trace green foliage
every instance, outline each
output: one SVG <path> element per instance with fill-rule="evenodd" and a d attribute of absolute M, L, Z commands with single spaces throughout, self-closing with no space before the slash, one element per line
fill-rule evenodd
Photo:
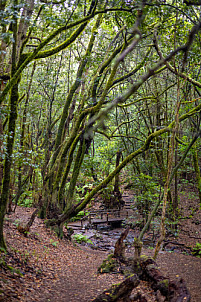
<path fill-rule="evenodd" d="M 57 246 L 59 242 L 57 241 L 53 241 L 55 240 L 50 239 L 50 244 L 54 246 L 54 247 L 58 247 Z"/>
<path fill-rule="evenodd" d="M 145 217 L 147 217 L 147 216 L 155 202 L 157 201 L 161 193 L 161 188 L 154 180 L 151 176 L 141 173 L 137 176 L 134 176 L 130 179 L 132 179 L 132 186 L 135 190 L 136 195 L 136 199 L 135 206 L 137 206 L 138 211 Z"/>
<path fill-rule="evenodd" d="M 98 269 L 98 272 L 101 273 L 110 273 L 116 271 L 116 270 L 118 266 L 117 260 L 116 259 L 113 254 L 109 254 L 111 255 L 108 255 L 107 260 L 106 258 Z"/>
<path fill-rule="evenodd" d="M 30 198 L 26 198 L 22 200 L 19 202 L 20 207 L 21 206 L 28 207 L 32 207 L 32 200 L 28 199 Z"/>
<path fill-rule="evenodd" d="M 192 254 L 197 257 L 201 258 L 201 243 L 197 242 L 195 248 L 194 246 Z"/>
<path fill-rule="evenodd" d="M 89 155 L 85 157 L 83 164 L 83 172 L 86 173 L 86 176 L 92 176 L 91 168 L 93 168 L 94 173 L 98 174 L 98 180 L 102 179 L 104 175 L 108 175 L 115 166 L 115 159 L 116 153 L 118 149 L 118 143 L 116 140 L 112 141 L 109 141 L 104 138 L 98 134 L 97 134 L 94 139 L 95 143 L 95 153 L 93 157 L 89 156 Z"/>
<path fill-rule="evenodd" d="M 102 190 L 101 195 L 102 198 L 106 205 L 107 203 L 107 202 L 111 201 L 110 200 L 113 195 L 112 195 L 114 190 L 114 186 L 111 184 L 110 183 L 107 187 Z"/>
<path fill-rule="evenodd" d="M 79 244 L 83 242 L 93 244 L 93 242 L 89 239 L 88 238 L 86 235 L 79 234 L 75 234 L 71 236 L 73 237 L 73 238 L 78 244 L 79 242 Z"/>
<path fill-rule="evenodd" d="M 83 218 L 88 216 L 89 212 L 87 211 L 80 211 L 75 217 L 71 218 L 71 220 L 72 222 L 77 221 Z"/>
<path fill-rule="evenodd" d="M 116 151 L 121 150 L 123 159 L 127 159 L 124 166 L 128 165 L 126 173 L 133 175 L 131 181 L 135 190 L 137 210 L 146 218 L 160 194 L 161 190 L 156 180 L 164 176 L 168 165 L 167 161 L 169 149 L 170 135 L 169 129 L 167 134 L 160 132 L 157 138 L 144 145 L 148 137 L 152 139 L 158 130 L 162 131 L 175 119 L 174 114 L 178 94 L 181 100 L 180 116 L 199 105 L 200 69 L 201 53 L 197 50 L 201 47 L 198 35 L 192 36 L 187 48 L 188 54 L 181 52 L 174 55 L 174 60 L 169 60 L 170 65 L 174 63 L 173 73 L 167 68 L 159 74 L 148 73 L 151 68 L 159 63 L 160 59 L 153 45 L 153 32 L 158 36 L 158 46 L 164 57 L 186 42 L 193 26 L 198 22 L 199 9 L 195 7 L 188 7 L 178 1 L 163 1 L 163 5 L 144 3 L 142 18 L 139 27 L 141 38 L 135 45 L 136 36 L 132 36 L 136 19 L 140 14 L 142 1 L 109 1 L 107 5 L 108 11 L 102 14 L 102 19 L 99 27 L 92 31 L 98 17 L 97 13 L 84 24 L 82 18 L 86 17 L 91 1 L 73 1 L 44 1 L 39 15 L 40 1 L 34 1 L 33 15 L 21 20 L 26 1 L 19 1 L 20 5 L 14 6 L 12 2 L 6 1 L 0 12 L 0 42 L 6 42 L 5 50 L 1 51 L 0 66 L 7 69 L 15 55 L 12 52 L 14 41 L 23 42 L 24 37 L 30 36 L 22 52 L 22 57 L 15 73 L 19 79 L 19 95 L 25 97 L 20 100 L 4 99 L 12 85 L 17 82 L 17 78 L 10 79 L 7 88 L 0 94 L 3 105 L 1 110 L 2 130 L 0 137 L 1 152 L 0 157 L 1 163 L 12 163 L 4 172 L 8 171 L 4 192 L 1 196 L 8 200 L 9 188 L 21 194 L 18 205 L 30 207 L 38 192 L 43 192 L 44 205 L 43 210 L 45 216 L 47 204 L 56 203 L 59 198 L 59 204 L 52 208 L 63 209 L 65 205 L 64 199 L 70 195 L 72 199 L 65 201 L 69 206 L 69 210 L 83 200 L 95 185 L 100 185 L 97 191 L 101 189 L 104 200 L 110 200 L 113 191 L 112 178 L 114 174 L 102 186 L 102 182 L 115 168 Z M 183 143 L 178 143 L 178 158 L 182 156 L 194 133 L 199 128 L 197 115 L 192 112 L 188 116 L 190 122 L 185 119 L 181 121 L 181 139 Z M 77 178 L 72 174 L 76 157 L 77 146 L 85 140 L 88 133 L 87 149 L 77 171 Z M 27 30 L 14 40 L 14 19 L 18 19 L 16 29 L 25 21 Z M 192 172 L 191 155 L 190 151 L 182 168 L 187 172 Z M 38 48 L 42 51 L 49 51 L 48 57 L 42 59 L 36 54 L 36 66 L 33 60 Z M 178 87 L 173 83 L 178 83 L 178 75 L 174 72 L 183 70 L 186 75 L 182 76 Z M 104 1 L 98 1 L 96 12 L 103 9 Z M 93 45 L 88 44 L 94 36 L 94 32 L 98 33 Z M 118 66 L 118 56 L 126 48 Z M 52 47 L 58 51 L 53 56 Z M 74 220 L 82 218 L 82 212 Z M 73 178 L 75 185 L 69 186 Z M 16 45 L 18 53 L 21 45 Z M 12 124 L 12 131 L 7 131 Z M 156 163 L 154 155 L 158 155 Z M 63 196 L 58 198 L 57 192 Z M 84 140 L 81 134 L 85 133 Z M 200 153 L 200 144 L 197 151 Z M 198 81 L 199 86 L 193 82 Z M 188 80 L 189 75 L 193 80 Z"/>
<path fill-rule="evenodd" d="M 33 203 L 33 191 L 31 190 L 25 190 L 21 196 L 20 197 L 19 202 L 18 200 L 18 205 L 26 207 L 32 207 Z"/>
<path fill-rule="evenodd" d="M 13 223 L 13 225 L 18 226 L 21 221 L 20 219 L 16 219 Z"/>

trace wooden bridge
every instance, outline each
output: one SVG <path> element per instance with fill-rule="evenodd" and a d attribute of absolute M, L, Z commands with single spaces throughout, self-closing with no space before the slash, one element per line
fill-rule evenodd
<path fill-rule="evenodd" d="M 122 217 L 120 214 L 120 211 L 118 210 L 105 211 L 103 210 L 99 210 L 91 212 L 86 216 L 85 216 L 81 219 L 79 221 L 73 222 L 68 223 L 68 227 L 77 228 L 89 226 L 97 228 L 98 225 L 105 224 L 110 225 L 114 227 L 116 227 L 120 226 L 125 217 L 126 216 Z"/>
<path fill-rule="evenodd" d="M 131 203 L 130 201 L 126 201 L 124 207 L 121 209 L 101 210 L 94 210 L 88 213 L 88 214 L 78 221 L 68 223 L 68 227 L 75 228 L 83 228 L 87 226 L 91 226 L 92 227 L 97 228 L 97 226 L 103 224 L 110 225 L 113 227 L 120 227 L 124 219 L 127 218 L 131 209 Z"/>

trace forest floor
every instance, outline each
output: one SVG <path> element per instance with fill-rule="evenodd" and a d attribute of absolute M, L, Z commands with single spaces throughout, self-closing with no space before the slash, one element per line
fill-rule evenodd
<path fill-rule="evenodd" d="M 102 251 L 93 249 L 88 246 L 78 245 L 66 239 L 60 240 L 55 236 L 53 232 L 44 226 L 43 220 L 36 218 L 29 234 L 25 237 L 17 231 L 17 224 L 22 220 L 27 221 L 30 217 L 33 210 L 32 208 L 17 207 L 16 212 L 6 216 L 5 223 L 5 234 L 7 239 L 8 251 L 6 255 L 2 253 L 0 260 L 0 301 L 9 302 L 22 301 L 49 302 L 47 301 L 64 302 L 89 302 L 105 289 L 109 288 L 112 284 L 117 283 L 123 280 L 123 276 L 119 274 L 98 274 L 97 269 L 107 256 L 109 252 Z M 157 260 L 158 265 L 163 274 L 173 279 L 182 277 L 186 282 L 188 288 L 191 294 L 191 302 L 201 302 L 201 259 L 191 255 L 182 254 L 182 250 L 175 250 L 173 245 L 174 252 L 163 251 L 159 253 Z M 178 243 L 177 247 L 186 247 L 190 254 L 189 246 L 194 247 L 197 241 L 201 243 L 201 218 L 199 209 L 195 210 L 198 203 L 195 204 L 191 194 L 183 194 L 182 201 L 182 205 L 181 214 L 183 218 L 180 222 L 179 226 L 180 230 L 179 235 L 176 240 L 172 237 L 168 237 L 169 241 Z M 143 293 L 145 300 L 149 302 L 156 301 L 153 291 L 146 282 L 142 282 L 134 291 Z M 153 255 L 153 249 L 143 249 L 142 253 L 148 255 Z M 129 248 L 126 252 L 131 253 L 133 248 Z"/>

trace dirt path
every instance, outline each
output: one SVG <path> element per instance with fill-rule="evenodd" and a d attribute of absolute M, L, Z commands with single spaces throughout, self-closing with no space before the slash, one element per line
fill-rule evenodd
<path fill-rule="evenodd" d="M 16 213 L 9 216 L 5 223 L 6 225 L 5 229 L 8 243 L 10 247 L 8 255 L 1 257 L 5 262 L 11 266 L 14 270 L 6 270 L 4 266 L 0 265 L 0 301 L 5 302 L 13 302 L 17 301 L 26 302 L 38 301 L 43 302 L 53 301 L 58 302 L 89 302 L 102 291 L 114 283 L 117 283 L 124 278 L 117 274 L 107 274 L 97 275 L 97 268 L 106 257 L 108 253 L 104 252 L 91 250 L 88 248 L 75 246 L 67 240 L 59 241 L 49 230 L 45 228 L 43 222 L 37 218 L 27 238 L 17 232 L 16 225 L 20 217 L 28 218 L 33 210 L 18 207 Z M 185 279 L 192 296 L 192 302 L 201 302 L 201 259 L 177 253 L 164 252 L 160 254 L 157 262 L 163 272 L 173 278 L 182 277 Z M 156 301 L 151 290 L 142 282 L 141 287 L 145 293 L 149 302 Z M 144 254 L 152 254 L 152 250 L 144 250 Z M 21 275 L 16 272 L 16 268 L 20 271 Z"/>
<path fill-rule="evenodd" d="M 201 302 L 201 259 L 191 256 L 185 255 L 178 253 L 160 252 L 157 259 L 157 263 L 159 268 L 163 274 L 171 278 L 171 279 L 182 278 L 184 279 L 190 292 L 192 297 L 191 302 Z M 153 252 L 148 250 L 143 250 L 144 254 L 148 255 L 153 256 Z"/>
<path fill-rule="evenodd" d="M 172 253 L 167 253 L 167 252 L 163 254 L 160 254 L 157 260 L 158 265 L 160 266 L 160 270 L 166 275 L 173 279 L 175 279 L 179 277 L 182 277 L 186 282 L 187 286 L 190 291 L 192 297 L 191 302 L 201 302 L 201 260 L 197 258 L 190 256 L 180 254 Z"/>
<path fill-rule="evenodd" d="M 56 282 L 46 295 L 41 294 L 38 301 L 45 302 L 52 301 L 61 302 L 79 302 L 77 301 L 87 302 L 100 293 L 104 289 L 108 288 L 112 283 L 111 275 L 105 274 L 96 276 L 97 266 L 101 264 L 102 261 L 106 256 L 104 252 L 98 252 L 96 253 L 89 251 L 80 251 L 78 260 L 74 265 L 74 269 L 69 272 L 69 270 L 65 271 L 66 276 Z M 164 274 L 172 279 L 180 278 L 180 277 L 184 278 L 191 293 L 192 298 L 192 302 L 201 302 L 201 260 L 191 256 L 181 255 L 165 252 L 159 255 L 157 262 L 160 269 Z M 113 281 L 118 282 L 121 278 L 117 280 L 117 276 L 113 276 Z M 144 254 L 151 255 L 150 251 L 144 250 Z M 151 297 L 148 301 L 155 301 L 153 297 Z"/>

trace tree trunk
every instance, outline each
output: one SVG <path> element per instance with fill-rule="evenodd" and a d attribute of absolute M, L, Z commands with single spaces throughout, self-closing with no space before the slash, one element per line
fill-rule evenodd
<path fill-rule="evenodd" d="M 97 297 L 96 298 L 91 301 L 93 302 L 116 302 L 120 300 L 118 299 L 123 299 L 124 302 L 129 301 L 129 297 L 132 291 L 135 287 L 137 287 L 140 282 L 138 276 L 134 274 L 134 275 L 131 276 L 127 278 L 122 282 L 120 284 L 112 285 L 110 289 L 106 290 Z"/>
<path fill-rule="evenodd" d="M 10 103 L 11 108 L 10 112 L 9 123 L 8 128 L 9 134 L 7 139 L 6 154 L 4 165 L 3 177 L 1 194 L 0 203 L 1 216 L 0 223 L 0 243 L 1 243 L 0 247 L 1 247 L 5 248 L 4 239 L 2 238 L 3 234 L 3 222 L 4 216 L 6 212 L 8 198 L 9 194 L 10 178 L 10 174 L 12 163 L 12 157 L 14 141 L 15 131 L 15 127 L 17 116 L 17 112 L 18 90 L 18 84 L 15 84 L 11 90 Z"/>
<path fill-rule="evenodd" d="M 178 174 L 176 171 L 175 176 L 175 192 L 173 202 L 173 216 L 174 222 L 176 222 L 178 218 Z M 178 159 L 178 143 L 176 140 L 175 156 L 175 166 L 177 166 L 178 162 L 177 163 Z M 175 229 L 176 231 L 177 229 L 177 224 L 174 225 Z"/>
<path fill-rule="evenodd" d="M 18 231 L 24 235 L 26 238 L 28 231 L 29 233 L 30 229 L 34 222 L 36 216 L 39 210 L 42 205 L 42 195 L 39 196 L 38 206 L 33 212 L 29 220 L 26 224 L 19 224 L 17 227 Z"/>
<path fill-rule="evenodd" d="M 190 294 L 183 279 L 181 278 L 178 280 L 172 281 L 168 278 L 163 276 L 161 272 L 159 270 L 154 260 L 153 259 L 148 257 L 148 258 L 143 259 L 142 257 L 140 265 L 142 269 L 143 273 L 142 278 L 152 283 L 152 287 L 156 292 L 160 289 L 161 294 L 167 298 L 165 301 L 174 302 L 190 302 Z"/>
<path fill-rule="evenodd" d="M 3 225 L 5 213 L 6 211 L 5 212 L 5 208 L 2 204 L 2 206 L 0 206 L 0 249 L 6 250 L 6 244 L 4 238 L 3 229 Z"/>
<path fill-rule="evenodd" d="M 3 173 L 3 163 L 2 165 L 3 157 L 3 123 L 1 113 L 0 111 L 0 189 L 2 185 Z"/>
<path fill-rule="evenodd" d="M 161 219 L 160 230 L 160 237 L 156 245 L 154 255 L 154 259 L 156 259 L 162 243 L 165 238 L 165 231 L 166 233 L 165 226 L 165 219 L 167 203 L 168 199 L 168 194 L 171 198 L 171 193 L 169 189 L 170 181 L 171 177 L 171 173 L 173 166 L 173 161 L 175 146 L 175 138 L 177 131 L 178 133 L 179 125 L 179 118 L 180 98 L 180 89 L 179 91 L 180 85 L 179 81 L 178 79 L 177 94 L 177 101 L 175 111 L 175 125 L 170 142 L 170 144 L 168 152 L 168 161 L 167 159 L 168 166 L 167 171 L 166 180 L 164 188 L 163 203 Z"/>
<path fill-rule="evenodd" d="M 124 202 L 122 198 L 122 195 L 119 188 L 119 177 L 120 173 L 117 173 L 115 176 L 115 180 L 114 189 L 113 193 L 115 198 L 119 205 L 119 209 L 120 208 L 124 205 Z M 120 162 L 120 159 L 122 155 L 122 152 L 120 151 L 118 151 L 116 157 L 116 167 L 118 167 Z"/>
<path fill-rule="evenodd" d="M 5 156 L 3 173 L 3 177 L 1 190 L 0 205 L 1 214 L 0 225 L 0 248 L 6 248 L 5 242 L 3 236 L 3 227 L 4 217 L 6 212 L 7 204 L 9 194 L 10 178 L 11 176 L 12 158 L 14 141 L 17 115 L 17 110 L 18 96 L 19 98 L 18 91 L 18 80 L 13 86 L 11 90 L 9 102 L 9 108 L 10 112 L 8 122 L 9 120 L 8 127 L 8 134 L 7 139 Z M 16 14 L 13 18 L 13 37 L 14 41 L 12 45 L 12 61 L 11 76 L 13 77 L 16 71 L 16 63 L 17 65 L 16 59 L 17 37 L 17 18 Z M 14 5 L 18 4 L 16 0 L 14 0 Z"/>
<path fill-rule="evenodd" d="M 31 73 L 31 77 L 27 91 L 27 93 L 25 101 L 23 114 L 21 131 L 20 136 L 20 153 L 22 153 L 24 157 L 24 140 L 26 124 L 27 115 L 27 111 L 29 99 L 31 87 L 36 66 L 36 62 L 34 62 L 33 68 Z M 20 161 L 18 165 L 18 186 L 15 201 L 16 206 L 23 191 L 22 176 L 22 162 Z"/>
<path fill-rule="evenodd" d="M 32 225 L 39 210 L 38 208 L 36 209 L 35 209 L 30 218 L 27 224 L 23 225 L 25 224 L 19 224 L 17 227 L 18 231 L 24 235 L 26 237 L 28 232 L 29 232 Z"/>
<path fill-rule="evenodd" d="M 199 165 L 198 160 L 198 153 L 196 147 L 195 150 L 193 152 L 193 157 L 194 167 L 196 174 L 197 185 L 199 196 L 200 204 L 201 206 L 201 178 Z"/>
<path fill-rule="evenodd" d="M 119 239 L 116 241 L 115 246 L 114 256 L 122 261 L 124 261 L 125 257 L 125 246 L 124 241 L 126 238 L 128 234 L 129 230 L 129 228 L 128 228 L 123 232 L 122 233 Z"/>

